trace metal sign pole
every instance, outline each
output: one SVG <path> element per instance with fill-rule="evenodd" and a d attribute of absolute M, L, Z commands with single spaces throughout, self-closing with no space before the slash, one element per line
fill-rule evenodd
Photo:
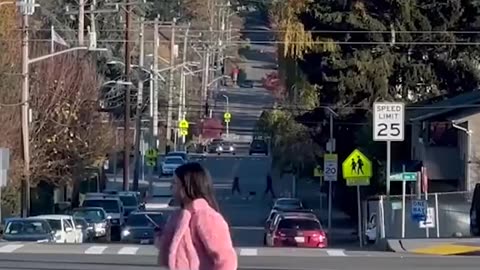
<path fill-rule="evenodd" d="M 363 247 L 363 239 L 362 222 L 361 203 L 361 196 L 360 189 L 360 185 L 357 185 L 357 202 L 358 220 L 358 233 L 359 243 L 360 247 Z"/>
<path fill-rule="evenodd" d="M 403 165 L 402 176 L 402 225 L 401 230 L 402 228 L 401 234 L 402 232 L 402 238 L 405 238 L 406 214 L 406 181 L 407 180 L 403 179 L 405 171 L 405 165 Z"/>

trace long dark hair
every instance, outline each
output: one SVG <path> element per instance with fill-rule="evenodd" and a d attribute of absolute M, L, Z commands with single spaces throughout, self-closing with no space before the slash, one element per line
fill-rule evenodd
<path fill-rule="evenodd" d="M 180 166 L 175 170 L 175 174 L 179 180 L 180 184 L 179 190 L 180 202 L 179 202 L 182 208 L 190 203 L 196 199 L 205 199 L 211 207 L 217 211 L 219 211 L 219 208 L 215 198 L 212 180 L 209 173 L 203 166 L 196 162 L 191 162 Z"/>

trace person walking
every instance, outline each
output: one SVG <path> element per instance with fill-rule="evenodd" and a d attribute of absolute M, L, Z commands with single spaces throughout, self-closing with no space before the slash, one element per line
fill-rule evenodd
<path fill-rule="evenodd" d="M 160 266 L 173 270 L 236 270 L 238 266 L 237 256 L 232 242 L 228 224 L 219 212 L 219 208 L 214 195 L 212 181 L 207 170 L 203 168 L 200 164 L 195 162 L 182 165 L 175 170 L 173 185 L 173 195 L 180 205 L 180 209 L 171 215 L 162 231 L 157 231 L 155 239 L 155 245 L 159 250 L 158 262 Z"/>
<path fill-rule="evenodd" d="M 266 179 L 266 188 L 264 192 L 264 196 L 268 194 L 266 193 L 270 193 L 273 198 L 275 198 L 276 197 L 273 189 L 273 180 L 270 174 L 271 173 L 268 173 Z"/>
<path fill-rule="evenodd" d="M 232 190 L 231 191 L 233 196 L 236 193 L 234 192 L 238 192 L 239 195 L 241 195 L 241 193 L 239 181 L 239 177 L 237 176 L 235 176 L 233 182 L 232 186 Z"/>

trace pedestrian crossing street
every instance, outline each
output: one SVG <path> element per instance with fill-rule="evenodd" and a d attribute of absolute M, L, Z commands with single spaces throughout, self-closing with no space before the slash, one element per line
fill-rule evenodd
<path fill-rule="evenodd" d="M 0 242 L 0 254 L 54 254 L 77 255 L 107 255 L 130 256 L 158 256 L 158 250 L 152 245 L 105 244 L 59 244 L 37 243 L 15 242 Z M 236 248 L 238 256 L 307 256 L 311 257 L 322 256 L 348 256 L 343 249 L 314 249 L 292 248 L 275 248 L 253 247 L 251 248 Z"/>

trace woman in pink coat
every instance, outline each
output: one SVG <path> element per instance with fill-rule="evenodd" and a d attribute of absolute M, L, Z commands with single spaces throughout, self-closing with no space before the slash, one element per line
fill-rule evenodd
<path fill-rule="evenodd" d="M 159 250 L 159 262 L 161 266 L 167 267 L 172 270 L 237 270 L 237 256 L 232 243 L 228 225 L 220 213 L 213 192 L 213 187 L 211 179 L 207 171 L 198 163 L 188 163 L 178 167 L 175 171 L 174 181 L 172 186 L 175 198 L 180 203 L 181 209 L 172 215 L 165 226 L 163 231 L 159 233 L 159 238 L 156 245 Z"/>

